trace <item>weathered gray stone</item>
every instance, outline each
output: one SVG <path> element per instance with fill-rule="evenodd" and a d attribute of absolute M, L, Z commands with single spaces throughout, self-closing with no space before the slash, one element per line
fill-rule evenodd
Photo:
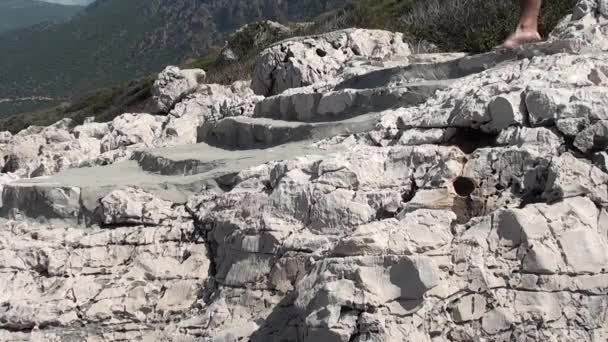
<path fill-rule="evenodd" d="M 558 40 L 569 39 L 577 41 L 580 45 L 604 51 L 608 49 L 607 33 L 604 24 L 606 18 L 607 8 L 608 8 L 603 0 L 578 0 L 571 15 L 563 19 L 561 23 L 554 30 L 550 36 L 550 40 Z"/>
<path fill-rule="evenodd" d="M 411 54 L 409 45 L 404 42 L 402 34 L 376 30 L 348 29 L 315 36 L 295 38 L 283 41 L 265 50 L 258 56 L 253 73 L 252 88 L 256 94 L 267 96 L 279 94 L 287 89 L 311 85 L 311 84 L 336 78 L 343 64 L 352 59 L 360 57 L 378 59 L 404 58 Z"/>
<path fill-rule="evenodd" d="M 335 91 L 321 92 L 317 89 L 303 88 L 299 93 L 292 91 L 267 98 L 257 104 L 254 117 L 266 117 L 283 120 L 308 122 L 338 120 L 366 113 L 380 111 L 398 106 L 405 107 L 422 103 L 437 90 L 443 87 L 438 84 L 428 83 L 430 84 L 413 84 L 407 87 L 361 89 L 347 89 Z"/>
<path fill-rule="evenodd" d="M 583 152 L 589 152 L 592 150 L 602 150 L 608 148 L 608 120 L 600 120 L 576 135 L 574 142 L 574 146 Z"/>
<path fill-rule="evenodd" d="M 225 117 L 236 116 L 252 116 L 255 105 L 262 97 L 255 96 L 249 87 L 249 82 L 239 81 L 234 83 L 230 87 L 213 84 L 200 85 L 196 91 L 186 97 L 173 108 L 163 124 L 163 130 L 157 141 L 157 145 L 170 145 L 193 144 L 197 142 L 197 128 L 205 123 L 219 120 Z"/>
<path fill-rule="evenodd" d="M 379 116 L 375 114 L 368 114 L 346 120 L 314 123 L 305 123 L 259 118 L 238 117 L 226 118 L 217 122 L 204 123 L 198 130 L 198 140 L 216 146 L 243 149 L 264 148 L 301 140 L 318 140 L 335 136 L 367 132 L 372 130 L 378 121 Z"/>
<path fill-rule="evenodd" d="M 1 215 L 6 216 L 20 217 L 22 214 L 28 217 L 36 218 L 61 219 L 76 220 L 81 213 L 80 198 L 80 189 L 73 187 L 47 187 L 23 186 L 11 183 L 4 185 L 2 193 L 2 206 Z"/>
<path fill-rule="evenodd" d="M 396 109 L 393 114 L 399 122 L 392 124 L 404 128 L 436 128 L 459 127 L 479 129 L 485 132 L 495 133 L 510 126 L 519 126 L 526 125 L 528 120 L 532 126 L 553 125 L 556 120 L 583 117 L 593 120 L 605 118 L 605 83 L 595 84 L 589 80 L 588 75 L 594 70 L 606 67 L 606 60 L 602 56 L 597 59 L 567 54 L 556 54 L 515 62 L 502 64 L 494 68 L 465 77 L 455 82 L 446 90 L 440 91 L 428 101 L 418 107 Z"/>
<path fill-rule="evenodd" d="M 153 104 L 155 112 L 166 113 L 173 109 L 173 106 L 186 96 L 195 91 L 198 86 L 205 79 L 205 72 L 200 69 L 181 70 L 177 67 L 173 66 L 168 66 L 160 73 L 152 88 Z"/>
<path fill-rule="evenodd" d="M 593 160 L 594 165 L 603 171 L 607 173 L 608 173 L 608 153 L 604 152 L 599 152 L 595 154 L 594 153 Z"/>
<path fill-rule="evenodd" d="M 461 323 L 480 319 L 485 315 L 486 311 L 486 306 L 487 302 L 485 297 L 476 293 L 471 295 L 465 296 L 459 299 L 455 305 L 453 313 L 454 318 L 455 322 Z"/>
<path fill-rule="evenodd" d="M 227 86 L 196 84 L 195 90 L 175 91 L 169 115 L 125 114 L 108 123 L 60 121 L 49 127 L 31 127 L 14 135 L 0 132 L 0 340 L 15 341 L 357 341 L 417 342 L 464 341 L 605 341 L 608 337 L 605 313 L 608 303 L 608 181 L 605 134 L 608 55 L 601 51 L 608 8 L 605 1 L 581 0 L 554 33 L 568 36 L 507 51 L 499 49 L 480 55 L 409 55 L 401 41 L 387 40 L 400 35 L 378 31 L 352 30 L 286 41 L 264 52 L 259 61 L 278 56 L 253 84 L 280 95 L 264 99 L 254 95 L 246 81 Z M 403 99 L 426 86 L 442 88 L 425 94 L 419 104 Z M 601 48 L 593 52 L 576 46 L 576 40 Z M 202 138 L 212 140 L 216 146 L 188 144 Z"/>
<path fill-rule="evenodd" d="M 122 190 L 116 190 L 109 194 L 100 201 L 101 205 L 98 210 L 102 224 L 108 225 L 129 224 L 159 225 L 162 221 L 166 221 L 173 216 L 172 203 L 157 198 L 152 195 L 138 189 L 130 188 Z"/>
<path fill-rule="evenodd" d="M 596 86 L 589 81 L 585 82 L 582 80 L 579 82 L 590 83 L 589 86 L 581 88 L 532 88 L 526 92 L 526 104 L 530 117 L 530 123 L 534 126 L 552 124 L 557 121 L 568 119 L 586 119 L 592 121 L 608 119 L 608 112 L 606 109 L 607 101 L 605 97 L 606 87 L 606 83 L 602 81 L 602 86 Z M 584 71 L 590 74 L 599 68 L 605 69 L 604 65 Z"/>
<path fill-rule="evenodd" d="M 567 153 L 554 159 L 550 167 L 547 183 L 543 197 L 548 200 L 557 200 L 570 197 L 586 195 L 599 203 L 608 204 L 608 175 L 588 162 L 577 159 L 571 153 Z"/>
<path fill-rule="evenodd" d="M 159 135 L 162 128 L 162 117 L 145 114 L 123 114 L 112 121 L 110 132 L 101 141 L 101 153 L 118 149 L 120 147 L 124 147 L 134 145 L 151 146 L 155 137 Z"/>
<path fill-rule="evenodd" d="M 440 144 L 448 142 L 452 138 L 457 134 L 457 130 L 452 128 L 442 129 L 438 128 L 436 129 L 409 129 L 404 131 L 399 139 L 398 143 L 401 145 L 411 145 L 434 144 Z"/>

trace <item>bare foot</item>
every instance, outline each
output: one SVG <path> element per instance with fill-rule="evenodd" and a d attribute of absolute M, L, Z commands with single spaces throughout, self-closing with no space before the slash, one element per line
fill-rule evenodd
<path fill-rule="evenodd" d="M 508 49 L 511 49 L 519 47 L 525 44 L 538 42 L 542 40 L 540 34 L 536 31 L 529 31 L 517 30 L 507 38 L 501 46 Z"/>

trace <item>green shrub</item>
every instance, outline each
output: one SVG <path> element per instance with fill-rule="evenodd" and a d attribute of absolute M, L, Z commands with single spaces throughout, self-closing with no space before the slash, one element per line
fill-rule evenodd
<path fill-rule="evenodd" d="M 219 54 L 219 51 L 216 49 L 211 49 L 213 50 L 206 55 L 206 56 L 199 58 L 195 59 L 189 63 L 188 63 L 183 67 L 191 68 L 204 69 L 202 70 L 208 71 L 211 69 L 216 62 Z"/>
<path fill-rule="evenodd" d="M 519 14 L 519 2 L 515 0 L 356 0 L 342 11 L 335 11 L 320 18 L 315 25 L 315 33 L 350 27 L 381 29 L 402 32 L 411 43 L 431 42 L 444 51 L 462 51 L 475 53 L 487 51 L 501 44 L 516 26 Z M 542 15 L 540 19 L 540 32 L 545 38 L 559 21 L 572 10 L 576 0 L 545 0 L 543 6 Z"/>
<path fill-rule="evenodd" d="M 62 104 L 56 107 L 44 110 L 18 114 L 0 119 L 0 131 L 6 130 L 16 133 L 26 128 L 31 125 L 46 126 L 50 125 L 63 118 L 71 118 L 78 124 L 83 122 L 86 117 L 94 116 L 97 122 L 103 122 L 110 121 L 119 115 L 128 112 L 139 112 L 143 110 L 146 102 L 151 96 L 151 89 L 156 76 L 155 74 L 147 77 L 123 83 L 112 88 L 103 89 L 83 95 L 81 98 L 76 99 L 71 103 Z"/>
<path fill-rule="evenodd" d="M 519 6 L 517 1 L 494 0 L 424 0 L 416 2 L 409 12 L 402 16 L 399 26 L 404 33 L 410 38 L 428 40 L 438 45 L 443 50 L 452 51 L 483 52 L 501 44 L 504 39 L 513 31 L 517 24 L 519 13 Z M 540 32 L 542 36 L 546 37 L 560 19 L 570 12 L 576 0 L 550 0 L 544 2 L 542 16 L 540 20 Z"/>

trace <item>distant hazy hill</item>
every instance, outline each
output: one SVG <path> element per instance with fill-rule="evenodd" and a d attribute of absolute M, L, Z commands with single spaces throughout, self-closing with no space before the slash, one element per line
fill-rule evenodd
<path fill-rule="evenodd" d="M 272 19 L 282 21 L 307 19 L 326 10 L 344 5 L 347 0 L 98 0 L 68 22 L 55 25 L 42 25 L 0 35 L 0 98 L 21 98 L 33 96 L 62 97 L 136 78 L 160 69 L 166 64 L 177 63 L 187 57 L 204 55 L 211 45 L 222 41 L 223 34 L 234 30 L 247 23 L 262 19 Z"/>
<path fill-rule="evenodd" d="M 3 32 L 30 26 L 46 21 L 63 21 L 70 18 L 83 8 L 80 6 L 70 6 L 32 0 L 0 0 L 0 32 Z"/>
<path fill-rule="evenodd" d="M 60 4 L 67 5 L 78 5 L 85 6 L 95 1 L 96 0 L 41 0 L 47 2 Z"/>

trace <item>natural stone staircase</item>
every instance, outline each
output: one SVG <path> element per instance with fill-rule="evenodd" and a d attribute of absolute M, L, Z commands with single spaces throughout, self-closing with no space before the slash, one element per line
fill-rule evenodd
<path fill-rule="evenodd" d="M 89 223 L 99 200 L 112 191 L 127 186 L 141 188 L 165 200 L 182 202 L 205 187 L 218 187 L 217 180 L 247 168 L 273 160 L 281 160 L 309 154 L 326 154 L 330 151 L 311 148 L 310 143 L 324 139 L 373 131 L 380 122 L 381 112 L 393 108 L 405 108 L 422 104 L 437 91 L 448 87 L 454 80 L 437 77 L 464 60 L 468 66 L 472 57 L 458 55 L 428 54 L 413 59 L 415 63 L 404 69 L 416 71 L 405 73 L 403 67 L 391 67 L 362 74 L 324 90 L 304 88 L 265 98 L 257 103 L 252 117 L 239 116 L 204 122 L 197 128 L 198 144 L 155 148 L 134 152 L 131 160 L 108 166 L 68 170 L 48 178 L 24 180 L 5 185 L 2 214 L 6 216 L 15 211 L 26 216 L 84 220 Z M 403 80 L 406 74 L 411 76 L 413 82 L 396 86 L 394 80 Z M 52 202 L 50 209 L 33 203 Z M 378 75 L 383 75 L 382 86 L 377 86 Z M 487 61 L 490 56 L 472 58 Z M 64 203 L 56 205 L 58 195 Z M 504 56 L 499 53 L 490 53 L 491 56 Z M 464 75 L 450 71 L 452 76 Z"/>
<path fill-rule="evenodd" d="M 203 174 L 207 175 L 211 178 L 240 172 L 242 170 L 272 161 L 292 158 L 296 156 L 308 154 L 325 154 L 329 151 L 312 147 L 305 143 L 284 144 L 273 148 L 237 150 L 228 150 L 211 146 L 204 143 L 193 145 L 187 145 L 142 151 L 134 157 L 143 171 L 168 176 L 185 176 Z"/>
<path fill-rule="evenodd" d="M 379 114 L 366 114 L 353 118 L 340 121 L 318 122 L 313 123 L 277 120 L 262 118 L 236 117 L 232 118 L 226 118 L 217 122 L 205 124 L 199 129 L 199 139 L 211 145 L 239 149 L 264 148 L 301 140 L 318 140 L 336 136 L 353 134 L 371 131 L 379 121 Z"/>
<path fill-rule="evenodd" d="M 426 82 L 412 83 L 402 87 L 383 87 L 359 89 L 353 89 L 349 88 L 342 90 L 322 92 L 322 91 L 282 94 L 267 98 L 259 102 L 256 106 L 254 117 L 263 117 L 288 121 L 317 122 L 343 119 L 371 112 L 377 112 L 396 107 L 406 107 L 420 104 L 424 102 L 438 90 L 446 88 L 450 81 L 441 82 Z"/>
<path fill-rule="evenodd" d="M 198 84 L 174 68 L 156 93 L 170 111 L 168 117 L 125 114 L 110 124 L 89 123 L 73 128 L 65 121 L 48 128 L 35 128 L 11 137 L 0 134 L 0 144 L 11 145 L 4 170 L 18 171 L 19 181 L 6 174 L 0 215 L 0 340 L 299 341 L 357 342 L 376 341 L 603 341 L 607 339 L 608 275 L 608 175 L 606 169 L 608 58 L 602 32 L 608 12 L 600 2 L 580 0 L 573 14 L 548 41 L 513 51 L 498 50 L 479 55 L 413 55 L 396 34 L 381 31 L 351 30 L 281 42 L 261 54 L 252 85 L 259 97 L 239 84 L 228 87 Z M 183 135 L 201 142 L 183 146 Z M 33 173 L 47 176 L 27 179 Z"/>
<path fill-rule="evenodd" d="M 264 98 L 257 102 L 251 116 L 233 116 L 214 121 L 205 121 L 197 128 L 198 144 L 136 150 L 129 161 L 108 166 L 68 170 L 49 178 L 22 180 L 5 185 L 1 214 L 5 216 L 15 212 L 32 217 L 80 219 L 90 223 L 98 201 L 113 190 L 128 186 L 141 188 L 171 202 L 185 202 L 188 197 L 205 188 L 226 186 L 216 182 L 224 176 L 235 174 L 247 168 L 274 160 L 288 159 L 309 154 L 324 154 L 340 151 L 336 146 L 323 150 L 309 147 L 314 141 L 370 132 L 373 143 L 379 143 L 377 129 L 383 127 L 382 119 L 386 120 L 387 110 L 394 109 L 396 113 L 422 104 L 440 90 L 449 90 L 459 78 L 527 57 L 574 51 L 574 44 L 568 41 L 540 43 L 517 51 L 498 50 L 479 55 L 466 56 L 455 54 L 428 54 L 410 58 L 412 63 L 405 66 L 383 68 L 377 65 L 370 71 L 349 78 L 334 85 L 325 84 L 289 90 L 284 93 Z M 411 129 L 399 138 L 400 144 L 415 145 L 426 143 L 444 144 L 458 139 L 453 129 L 429 129 L 436 126 L 451 126 L 447 122 L 441 123 L 439 114 L 435 119 L 440 123 L 410 123 L 401 118 L 402 125 Z M 52 203 L 49 208 L 34 203 L 42 202 Z M 99 175 L 92 179 L 91 174 Z"/>

